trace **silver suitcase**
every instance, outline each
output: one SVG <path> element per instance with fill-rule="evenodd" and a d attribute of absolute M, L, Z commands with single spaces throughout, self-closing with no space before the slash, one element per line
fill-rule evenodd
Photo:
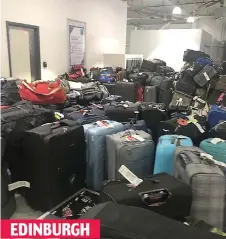
<path fill-rule="evenodd" d="M 154 161 L 154 143 L 152 139 L 151 135 L 143 131 L 133 130 L 129 130 L 115 134 L 106 136 L 107 154 L 108 154 L 107 161 L 108 176 L 108 180 L 112 180 L 116 179 L 118 180 L 123 178 L 121 174 L 117 171 L 123 164 L 132 171 L 136 175 L 141 178 L 147 177 L 148 175 L 152 174 Z M 131 141 L 127 140 L 132 138 L 129 137 L 136 137 L 136 139 Z"/>
<path fill-rule="evenodd" d="M 184 147 L 180 146 L 176 148 L 174 155 L 174 176 L 179 179 L 187 183 L 191 186 L 192 190 L 193 197 L 191 209 L 190 216 L 196 220 L 203 220 L 207 223 L 212 225 L 224 231 L 226 229 L 224 225 L 225 211 L 225 199 L 226 185 L 225 176 L 221 168 L 217 166 L 214 162 L 206 157 L 204 151 L 197 147 Z"/>
<path fill-rule="evenodd" d="M 144 102 L 151 102 L 156 103 L 157 101 L 157 90 L 156 86 L 146 86 L 144 89 Z"/>

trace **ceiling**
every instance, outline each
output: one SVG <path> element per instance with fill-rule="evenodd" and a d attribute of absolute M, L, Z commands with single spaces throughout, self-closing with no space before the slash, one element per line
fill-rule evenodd
<path fill-rule="evenodd" d="M 186 22 L 187 17 L 191 16 L 195 16 L 199 19 L 226 19 L 226 0 L 178 0 L 180 1 L 174 0 L 126 0 L 128 5 L 128 25 L 141 26 L 155 25 L 172 23 L 177 24 L 187 23 Z M 182 11 L 182 15 L 174 16 L 172 14 L 173 9 L 176 5 L 181 7 Z"/>

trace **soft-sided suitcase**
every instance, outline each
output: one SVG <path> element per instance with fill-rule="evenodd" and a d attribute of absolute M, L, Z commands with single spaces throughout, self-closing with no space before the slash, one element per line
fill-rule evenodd
<path fill-rule="evenodd" d="M 144 178 L 151 174 L 153 170 L 154 156 L 154 143 L 152 139 L 151 135 L 143 131 L 127 130 L 129 131 L 124 131 L 116 134 L 110 135 L 106 137 L 107 152 L 108 156 L 107 158 L 108 180 L 121 179 L 122 175 L 118 171 L 121 165 L 125 165 L 130 170 L 139 177 Z"/>
<path fill-rule="evenodd" d="M 196 83 L 201 87 L 205 86 L 208 82 L 210 82 L 213 77 L 217 75 L 217 71 L 215 70 L 213 66 L 209 65 L 206 65 L 201 72 L 200 72 L 193 78 Z"/>
<path fill-rule="evenodd" d="M 106 158 L 105 149 L 106 149 L 105 138 L 108 135 L 114 134 L 124 130 L 124 128 L 123 124 L 113 121 L 103 121 L 88 125 L 84 126 L 86 133 L 86 142 L 87 146 L 86 153 L 86 160 L 87 164 L 86 173 L 86 183 L 88 188 L 93 189 L 97 191 L 99 191 L 101 187 L 104 180 L 105 170 L 105 164 L 107 160 Z"/>
<path fill-rule="evenodd" d="M 9 165 L 13 181 L 28 181 L 32 187 L 20 190 L 27 200 L 28 204 L 35 210 L 46 211 L 52 208 L 66 198 L 71 195 L 77 190 L 85 186 L 86 173 L 85 172 L 86 167 L 85 150 L 86 147 L 83 127 L 75 125 L 73 121 L 64 120 L 59 122 L 50 124 L 46 124 L 25 132 L 22 134 L 20 141 L 20 146 L 22 149 L 23 157 L 18 160 L 17 158 L 11 160 Z"/>
<path fill-rule="evenodd" d="M 213 156 L 215 160 L 226 163 L 226 141 L 215 138 L 210 138 L 203 140 L 200 144 L 200 148 L 207 153 Z"/>
<path fill-rule="evenodd" d="M 115 94 L 118 95 L 122 96 L 122 100 L 125 101 L 136 102 L 136 83 L 132 82 L 123 82 L 119 81 L 116 83 Z"/>
<path fill-rule="evenodd" d="M 218 124 L 208 132 L 208 138 L 220 138 L 224 140 L 226 140 L 226 121 L 222 121 L 224 122 L 221 122 Z"/>
<path fill-rule="evenodd" d="M 18 102 L 18 103 L 9 108 L 1 110 L 1 132 L 5 139 L 8 137 L 9 133 L 16 132 L 18 132 L 28 130 L 41 125 L 45 123 L 53 122 L 54 120 L 54 113 L 50 110 L 49 110 L 37 105 L 32 105 L 31 103 L 27 102 Z"/>
<path fill-rule="evenodd" d="M 122 99 L 122 97 L 117 95 L 110 95 L 110 96 L 104 99 L 102 99 L 101 104 L 104 104 L 116 102 L 120 102 Z"/>
<path fill-rule="evenodd" d="M 179 220 L 183 222 L 185 218 L 189 215 L 192 201 L 192 194 L 190 186 L 184 183 L 177 179 L 172 176 L 165 173 L 157 174 L 144 179 L 142 183 L 137 187 L 132 190 L 128 190 L 128 182 L 124 181 L 111 181 L 104 185 L 101 191 L 100 196 L 100 202 L 104 202 L 111 201 L 130 206 L 135 206 L 145 208 L 174 219 Z M 143 201 L 142 194 L 148 193 L 152 200 L 148 204 Z M 162 197 L 158 196 L 162 193 Z"/>
<path fill-rule="evenodd" d="M 181 238 L 186 239 L 198 239 L 202 238 L 209 239 L 218 239 L 223 238 L 215 234 L 197 229 L 197 228 L 185 225 L 182 223 L 163 216 L 151 211 L 141 208 L 130 206 L 121 205 L 116 203 L 109 202 L 97 205 L 91 209 L 85 214 L 80 219 L 100 219 L 100 231 L 101 237 L 107 237 L 117 239 L 151 239 L 164 239 L 168 238 L 181 239 Z"/>
<path fill-rule="evenodd" d="M 184 111 L 188 110 L 192 103 L 193 97 L 182 92 L 176 91 L 173 94 L 171 104 L 170 102 L 169 109 L 172 110 L 177 110 L 182 111 L 180 110 Z"/>
<path fill-rule="evenodd" d="M 151 102 L 155 103 L 157 100 L 157 90 L 155 86 L 146 86 L 144 89 L 144 102 Z"/>
<path fill-rule="evenodd" d="M 8 186 L 11 180 L 10 177 L 6 162 L 3 161 L 2 158 L 4 154 L 5 148 L 5 141 L 2 137 L 1 139 L 1 216 L 0 218 L 3 219 L 7 219 L 11 217 L 14 212 L 16 208 L 16 204 L 15 200 L 14 193 L 9 191 Z"/>
<path fill-rule="evenodd" d="M 105 115 L 111 120 L 117 121 L 120 122 L 129 122 L 136 117 L 138 109 L 138 107 L 136 104 L 129 102 L 113 102 L 115 103 L 106 104 L 104 107 Z"/>
<path fill-rule="evenodd" d="M 156 150 L 155 163 L 154 170 L 154 174 L 165 172 L 169 174 L 173 175 L 174 169 L 174 152 L 177 146 L 183 145 L 186 146 L 193 146 L 191 139 L 185 136 L 177 135 L 164 135 L 159 138 L 159 141 Z"/>
<path fill-rule="evenodd" d="M 103 84 L 108 90 L 110 94 L 111 95 L 115 95 L 115 83 L 103 83 Z"/>
<path fill-rule="evenodd" d="M 206 157 L 206 153 L 197 147 L 178 147 L 175 151 L 174 158 L 174 176 L 179 179 L 190 185 L 192 189 L 192 204 L 191 209 L 190 216 L 196 220 L 203 220 L 208 223 L 224 231 L 226 229 L 224 224 L 225 218 L 225 191 L 226 187 L 225 180 L 225 176 L 222 170 L 216 165 Z"/>
<path fill-rule="evenodd" d="M 217 125 L 220 121 L 225 121 L 226 119 L 226 108 L 221 106 L 213 105 L 212 106 L 209 112 L 208 117 L 208 124 L 210 128 L 212 128 Z"/>
<path fill-rule="evenodd" d="M 167 115 L 165 105 L 161 103 L 144 102 L 140 104 L 139 109 L 140 115 L 140 119 L 144 120 L 146 122 L 147 126 L 152 132 L 153 139 L 156 143 L 157 141 L 157 136 L 159 124 L 162 120 L 163 121 L 167 119 Z"/>

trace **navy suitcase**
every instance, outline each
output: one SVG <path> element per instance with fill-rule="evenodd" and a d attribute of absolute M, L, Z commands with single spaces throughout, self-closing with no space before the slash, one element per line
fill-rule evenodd
<path fill-rule="evenodd" d="M 99 123 L 101 124 L 96 123 L 85 125 L 84 126 L 84 132 L 85 130 L 87 148 L 86 149 L 86 160 L 87 164 L 86 171 L 86 183 L 88 188 L 93 189 L 98 192 L 101 188 L 102 184 L 104 180 L 104 176 L 105 166 L 104 166 L 106 159 L 105 150 L 106 146 L 105 141 L 105 137 L 108 135 L 114 134 L 124 130 L 124 128 L 123 124 L 113 121 L 103 121 Z"/>

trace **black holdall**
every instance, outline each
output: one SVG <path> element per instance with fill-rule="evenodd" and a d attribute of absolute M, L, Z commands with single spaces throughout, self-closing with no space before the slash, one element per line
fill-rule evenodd
<path fill-rule="evenodd" d="M 111 181 L 105 184 L 102 189 L 100 195 L 100 203 L 111 201 L 130 206 L 135 206 L 151 210 L 171 218 L 182 221 L 189 215 L 192 199 L 192 195 L 191 188 L 186 184 L 176 179 L 172 176 L 165 173 L 161 173 L 159 174 L 153 175 L 148 178 L 145 178 L 141 184 L 134 188 L 127 187 L 129 182 L 121 181 Z"/>
<path fill-rule="evenodd" d="M 80 219 L 100 219 L 100 233 L 102 238 L 127 239 L 164 239 L 168 238 L 179 239 L 198 239 L 202 238 L 209 239 L 221 239 L 222 237 L 209 232 L 203 231 L 198 229 L 191 226 L 184 225 L 184 224 L 163 216 L 151 211 L 141 208 L 130 206 L 121 205 L 116 203 L 109 202 L 97 205 L 91 209 L 85 214 Z"/>

